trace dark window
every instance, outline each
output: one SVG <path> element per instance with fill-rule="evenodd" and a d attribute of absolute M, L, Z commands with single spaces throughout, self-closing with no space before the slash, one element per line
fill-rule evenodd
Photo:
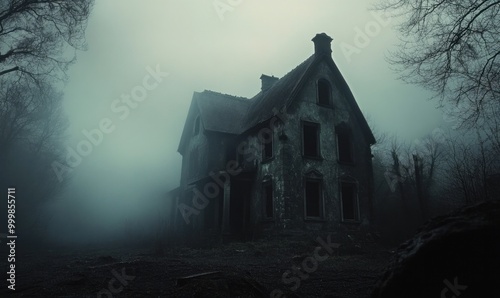
<path fill-rule="evenodd" d="M 358 204 L 357 197 L 356 184 L 349 182 L 341 182 L 341 191 L 342 211 L 343 221 L 359 221 Z"/>
<path fill-rule="evenodd" d="M 318 81 L 318 103 L 322 105 L 331 106 L 331 96 L 330 85 L 326 80 L 322 79 Z"/>
<path fill-rule="evenodd" d="M 262 149 L 263 156 L 263 160 L 269 159 L 273 157 L 273 136 L 271 132 L 270 135 L 266 136 L 266 140 L 263 144 L 263 151 Z"/>
<path fill-rule="evenodd" d="M 338 135 L 337 133 L 338 149 L 338 158 L 340 162 L 346 162 L 348 163 L 353 162 L 353 153 L 351 139 L 349 134 L 345 133 L 339 133 Z"/>
<path fill-rule="evenodd" d="M 194 125 L 194 135 L 198 135 L 200 131 L 200 117 L 198 117 L 200 116 L 196 117 Z"/>
<path fill-rule="evenodd" d="M 320 145 L 319 138 L 319 125 L 314 123 L 307 122 L 303 124 L 303 152 L 304 156 L 309 157 L 320 157 L 319 143 Z"/>
<path fill-rule="evenodd" d="M 263 196 L 264 194 L 265 214 L 266 218 L 273 218 L 274 215 L 273 190 L 272 182 L 269 181 L 264 183 L 264 191 Z"/>
<path fill-rule="evenodd" d="M 321 180 L 307 179 L 305 183 L 305 209 L 306 217 L 310 217 L 317 218 L 321 217 L 322 199 Z"/>

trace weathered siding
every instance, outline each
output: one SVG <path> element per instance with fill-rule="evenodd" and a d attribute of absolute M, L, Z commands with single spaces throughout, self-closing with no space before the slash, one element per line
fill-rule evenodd
<path fill-rule="evenodd" d="M 267 173 L 280 173 L 274 176 L 274 184 L 276 188 L 276 218 L 280 228 L 308 228 L 312 229 L 333 228 L 342 222 L 341 213 L 339 179 L 344 176 L 353 177 L 358 183 L 358 193 L 361 221 L 367 220 L 371 184 L 371 158 L 370 147 L 358 124 L 356 119 L 352 119 L 354 114 L 345 97 L 338 90 L 335 85 L 336 80 L 326 64 L 321 64 L 314 75 L 307 81 L 288 111 L 288 116 L 285 126 L 285 132 L 287 140 L 278 142 L 276 160 L 271 164 L 262 166 L 263 175 Z M 304 176 L 310 171 L 317 171 L 323 175 L 323 187 L 324 217 L 322 221 L 310 220 L 305 220 Z M 308 158 L 302 156 L 302 120 L 320 124 L 320 159 Z M 351 129 L 351 139 L 354 145 L 353 152 L 355 161 L 353 165 L 343 165 L 338 162 L 337 142 L 335 126 L 345 122 Z M 317 104 L 317 83 L 318 79 L 328 79 L 332 88 L 333 107 L 325 107 Z"/>

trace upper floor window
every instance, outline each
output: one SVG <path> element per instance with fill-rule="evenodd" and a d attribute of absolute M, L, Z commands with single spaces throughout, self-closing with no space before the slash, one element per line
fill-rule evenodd
<path fill-rule="evenodd" d="M 350 134 L 346 132 L 339 132 L 341 133 L 337 133 L 337 140 L 338 158 L 339 162 L 347 163 L 351 163 L 354 162 L 353 153 L 353 148 Z"/>
<path fill-rule="evenodd" d="M 193 131 L 194 135 L 198 135 L 200 131 L 200 118 L 201 117 L 197 116 L 194 123 L 194 129 Z"/>
<path fill-rule="evenodd" d="M 320 127 L 318 123 L 306 122 L 302 122 L 302 143 L 303 155 L 307 157 L 320 158 L 320 138 L 319 140 L 320 132 Z"/>
<path fill-rule="evenodd" d="M 271 131 L 264 141 L 262 147 L 262 160 L 264 161 L 269 159 L 273 157 L 273 135 Z"/>
<path fill-rule="evenodd" d="M 331 96 L 331 90 L 330 85 L 328 81 L 324 79 L 319 79 L 317 85 L 317 90 L 318 104 L 326 106 L 330 106 L 332 105 Z"/>

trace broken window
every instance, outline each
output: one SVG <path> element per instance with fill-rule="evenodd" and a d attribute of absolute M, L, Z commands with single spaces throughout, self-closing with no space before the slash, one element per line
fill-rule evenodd
<path fill-rule="evenodd" d="M 266 181 L 264 184 L 263 194 L 264 198 L 265 213 L 265 217 L 269 219 L 274 217 L 274 207 L 273 188 L 272 181 Z"/>
<path fill-rule="evenodd" d="M 318 90 L 317 89 L 318 103 L 321 105 L 330 106 L 332 105 L 331 101 L 331 97 L 330 84 L 324 79 L 320 79 L 317 86 Z"/>
<path fill-rule="evenodd" d="M 359 221 L 359 213 L 357 192 L 357 188 L 355 183 L 349 182 L 341 182 L 341 195 L 342 213 L 342 217 L 344 221 Z"/>
<path fill-rule="evenodd" d="M 321 180 L 315 179 L 306 179 L 305 184 L 305 209 L 306 218 L 318 218 L 322 217 L 322 193 Z"/>
<path fill-rule="evenodd" d="M 264 161 L 273 157 L 273 136 L 271 131 L 267 137 L 266 135 L 266 139 L 264 143 L 263 141 L 263 149 L 262 151 L 263 155 L 263 159 Z"/>
<path fill-rule="evenodd" d="M 351 139 L 349 134 L 342 132 L 344 133 L 339 133 L 337 134 L 338 154 L 338 159 L 340 162 L 351 163 L 354 161 L 353 158 L 353 153 Z"/>
<path fill-rule="evenodd" d="M 316 157 L 314 158 L 320 157 L 319 134 L 319 124 L 315 123 L 307 122 L 303 122 L 303 130 L 302 134 L 303 140 L 303 155 L 307 157 Z"/>

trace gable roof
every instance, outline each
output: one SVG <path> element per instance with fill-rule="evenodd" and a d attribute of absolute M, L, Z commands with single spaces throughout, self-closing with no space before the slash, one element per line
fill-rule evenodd
<path fill-rule="evenodd" d="M 340 93 L 344 95 L 348 103 L 351 107 L 354 113 L 353 114 L 360 126 L 367 139 L 368 143 L 374 145 L 376 141 L 372 131 L 368 124 L 355 99 L 350 88 L 330 55 L 327 60 L 329 66 L 333 73 L 333 75 L 336 79 L 333 83 L 340 92 Z"/>
<path fill-rule="evenodd" d="M 178 152 L 182 152 L 191 134 L 195 117 L 199 114 L 202 125 L 206 131 L 210 131 L 231 134 L 237 134 L 241 133 L 241 129 L 240 122 L 244 117 L 250 105 L 249 99 L 216 92 L 207 90 L 201 92 L 194 92 L 192 100 L 181 137 L 180 143 L 178 148 Z"/>
<path fill-rule="evenodd" d="M 241 119 L 245 116 L 250 105 L 250 100 L 246 98 L 229 95 L 206 90 L 200 93 L 195 92 L 193 99 L 197 104 L 200 112 L 202 122 L 204 126 L 205 130 L 233 134 L 237 134 L 241 133 L 240 126 Z"/>
<path fill-rule="evenodd" d="M 246 115 L 241 124 L 242 126 L 242 130 L 245 131 L 271 118 L 275 113 L 273 109 L 278 109 L 282 107 L 291 96 L 296 89 L 315 60 L 315 55 L 314 54 L 280 79 L 271 87 L 268 90 L 260 92 L 250 100 L 252 103 Z"/>
<path fill-rule="evenodd" d="M 269 88 L 260 92 L 251 99 L 224 94 L 211 91 L 195 92 L 192 101 L 188 114 L 179 146 L 179 153 L 183 149 L 192 129 L 193 116 L 199 112 L 205 130 L 235 135 L 243 133 L 268 120 L 283 108 L 289 107 L 304 84 L 315 68 L 321 61 L 325 61 L 330 68 L 335 79 L 332 83 L 346 99 L 353 111 L 356 119 L 369 143 L 373 145 L 376 141 L 348 85 L 331 57 L 331 50 L 326 51 L 323 45 L 316 44 L 317 48 L 315 53 L 280 79 Z M 329 39 L 328 44 L 332 40 L 325 34 L 318 34 L 319 39 Z"/>
<path fill-rule="evenodd" d="M 325 60 L 333 73 L 334 80 L 333 84 L 344 96 L 354 112 L 354 115 L 367 139 L 370 144 L 375 144 L 376 141 L 371 130 L 356 101 L 349 87 L 329 53 L 315 53 L 279 80 L 270 88 L 263 92 L 259 92 L 256 96 L 251 99 L 251 105 L 245 117 L 242 122 L 242 131 L 246 131 L 259 124 L 268 120 L 284 107 L 288 108 L 291 104 L 302 87 L 312 73 L 314 69 L 321 61 Z"/>

